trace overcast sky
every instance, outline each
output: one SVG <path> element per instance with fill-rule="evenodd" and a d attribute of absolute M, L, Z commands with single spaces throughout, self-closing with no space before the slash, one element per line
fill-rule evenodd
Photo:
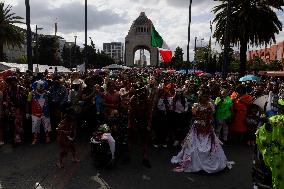
<path fill-rule="evenodd" d="M 88 0 L 88 36 L 93 38 L 97 48 L 102 49 L 102 44 L 105 42 L 119 41 L 124 43 L 125 38 L 132 23 L 139 15 L 143 11 L 154 24 L 156 29 L 173 51 L 178 46 L 182 46 L 186 55 L 188 16 L 188 6 L 189 0 Z M 84 42 L 84 0 L 30 0 L 31 12 L 31 18 L 32 30 L 35 30 L 35 25 L 45 28 L 38 33 L 49 34 L 54 34 L 54 23 L 58 22 L 58 35 L 62 36 L 68 41 L 74 41 L 74 35 L 78 36 L 77 41 L 81 46 Z M 193 56 L 194 36 L 198 37 L 198 45 L 201 45 L 201 38 L 204 38 L 203 44 L 208 43 L 210 32 L 209 22 L 215 18 L 211 11 L 216 3 L 212 0 L 193 0 L 192 15 L 190 54 L 191 60 Z M 25 18 L 25 5 L 24 0 L 7 0 L 4 2 L 13 4 L 13 10 L 16 14 Z M 284 31 L 276 39 L 279 40 L 284 40 Z M 284 22 L 283 12 L 280 19 Z M 214 48 L 220 49 L 218 45 Z"/>

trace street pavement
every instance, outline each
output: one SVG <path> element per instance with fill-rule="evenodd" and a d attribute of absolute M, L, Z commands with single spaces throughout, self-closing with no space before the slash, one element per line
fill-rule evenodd
<path fill-rule="evenodd" d="M 55 166 L 58 156 L 58 147 L 55 142 L 50 144 L 40 144 L 33 146 L 27 144 L 14 148 L 9 145 L 0 147 L 0 189 L 82 189 L 153 189 L 246 189 L 250 189 L 252 180 L 251 177 L 252 147 L 238 145 L 230 146 L 225 146 L 224 149 L 228 159 L 236 163 L 232 170 L 225 170 L 217 174 L 193 173 L 177 173 L 171 171 L 172 167 L 170 163 L 171 156 L 176 155 L 178 149 L 150 149 L 151 169 L 144 168 L 141 163 L 141 155 L 139 147 L 133 152 L 130 163 L 126 165 L 119 162 L 114 169 L 98 169 L 94 167 L 90 153 L 90 147 L 88 143 L 80 142 L 77 146 L 81 162 L 77 164 L 71 162 L 71 155 L 68 156 L 64 169 L 59 169 Z"/>

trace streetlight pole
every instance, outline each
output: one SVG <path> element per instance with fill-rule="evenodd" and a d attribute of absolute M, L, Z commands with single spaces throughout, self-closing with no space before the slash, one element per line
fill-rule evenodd
<path fill-rule="evenodd" d="M 201 41 L 201 50 L 203 47 L 203 43 L 202 43 L 204 40 L 204 38 L 202 38 Z"/>
<path fill-rule="evenodd" d="M 70 56 L 69 66 L 70 72 L 72 69 L 72 63 L 71 65 L 72 61 L 72 45 L 73 44 L 69 43 L 69 51 L 70 49 L 69 58 Z"/>
<path fill-rule="evenodd" d="M 194 66 L 193 64 L 194 70 L 194 74 L 195 72 L 195 68 L 196 64 L 195 66 L 196 62 L 197 48 L 197 37 L 195 37 L 195 41 L 194 50 L 195 51 L 194 58 Z"/>
<path fill-rule="evenodd" d="M 87 11 L 87 0 L 85 0 L 85 55 L 84 53 L 85 59 L 85 67 L 86 67 L 88 63 L 87 54 L 87 39 L 88 41 L 87 34 L 87 25 L 88 27 L 87 18 L 87 14 L 88 16 Z"/>
<path fill-rule="evenodd" d="M 195 41 L 194 50 L 195 52 L 194 59 L 196 59 L 197 47 L 197 37 L 195 37 Z"/>
<path fill-rule="evenodd" d="M 74 53 L 76 57 L 76 50 L 77 42 L 76 44 L 77 40 L 77 36 L 74 36 L 74 40 L 75 38 L 74 43 Z M 71 67 L 72 66 L 70 62 L 70 70 L 72 70 Z M 76 66 L 76 61 L 75 64 Z M 74 63 L 73 62 L 73 64 L 74 64 Z"/>
<path fill-rule="evenodd" d="M 189 50 L 190 36 L 190 30 L 191 18 L 191 14 L 192 0 L 190 0 L 189 3 L 189 20 L 188 29 L 188 33 L 187 48 L 187 62 L 189 65 Z"/>
<path fill-rule="evenodd" d="M 26 17 L 27 33 L 27 56 L 28 70 L 32 71 L 33 72 L 32 54 L 32 36 L 30 24 L 30 7 L 29 0 L 25 0 L 26 12 Z"/>
<path fill-rule="evenodd" d="M 39 49 L 38 42 L 38 30 L 42 30 L 44 28 L 38 28 L 37 24 L 36 26 L 36 57 L 37 67 L 38 69 L 39 61 L 39 52 L 38 47 Z"/>
<path fill-rule="evenodd" d="M 75 42 L 75 48 L 76 46 L 77 36 L 74 36 Z"/>

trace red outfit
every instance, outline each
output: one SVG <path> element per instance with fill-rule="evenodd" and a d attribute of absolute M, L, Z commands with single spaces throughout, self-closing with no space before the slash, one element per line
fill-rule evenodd
<path fill-rule="evenodd" d="M 230 129 L 232 132 L 239 133 L 246 133 L 247 131 L 247 127 L 246 122 L 248 106 L 251 102 L 253 99 L 253 97 L 249 95 L 243 95 L 243 96 L 235 98 L 236 99 L 232 98 L 234 101 L 233 108 L 232 106 L 233 118 L 232 123 L 230 127 Z M 235 93 L 234 95 L 233 93 L 232 97 L 236 97 Z"/>

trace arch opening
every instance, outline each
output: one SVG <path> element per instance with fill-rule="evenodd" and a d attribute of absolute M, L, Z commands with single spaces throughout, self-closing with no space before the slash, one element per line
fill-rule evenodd
<path fill-rule="evenodd" d="M 145 67 L 150 66 L 151 54 L 151 53 L 149 49 L 150 48 L 142 47 L 137 47 L 136 49 L 135 47 L 133 54 L 134 52 L 134 66 L 137 67 Z"/>

